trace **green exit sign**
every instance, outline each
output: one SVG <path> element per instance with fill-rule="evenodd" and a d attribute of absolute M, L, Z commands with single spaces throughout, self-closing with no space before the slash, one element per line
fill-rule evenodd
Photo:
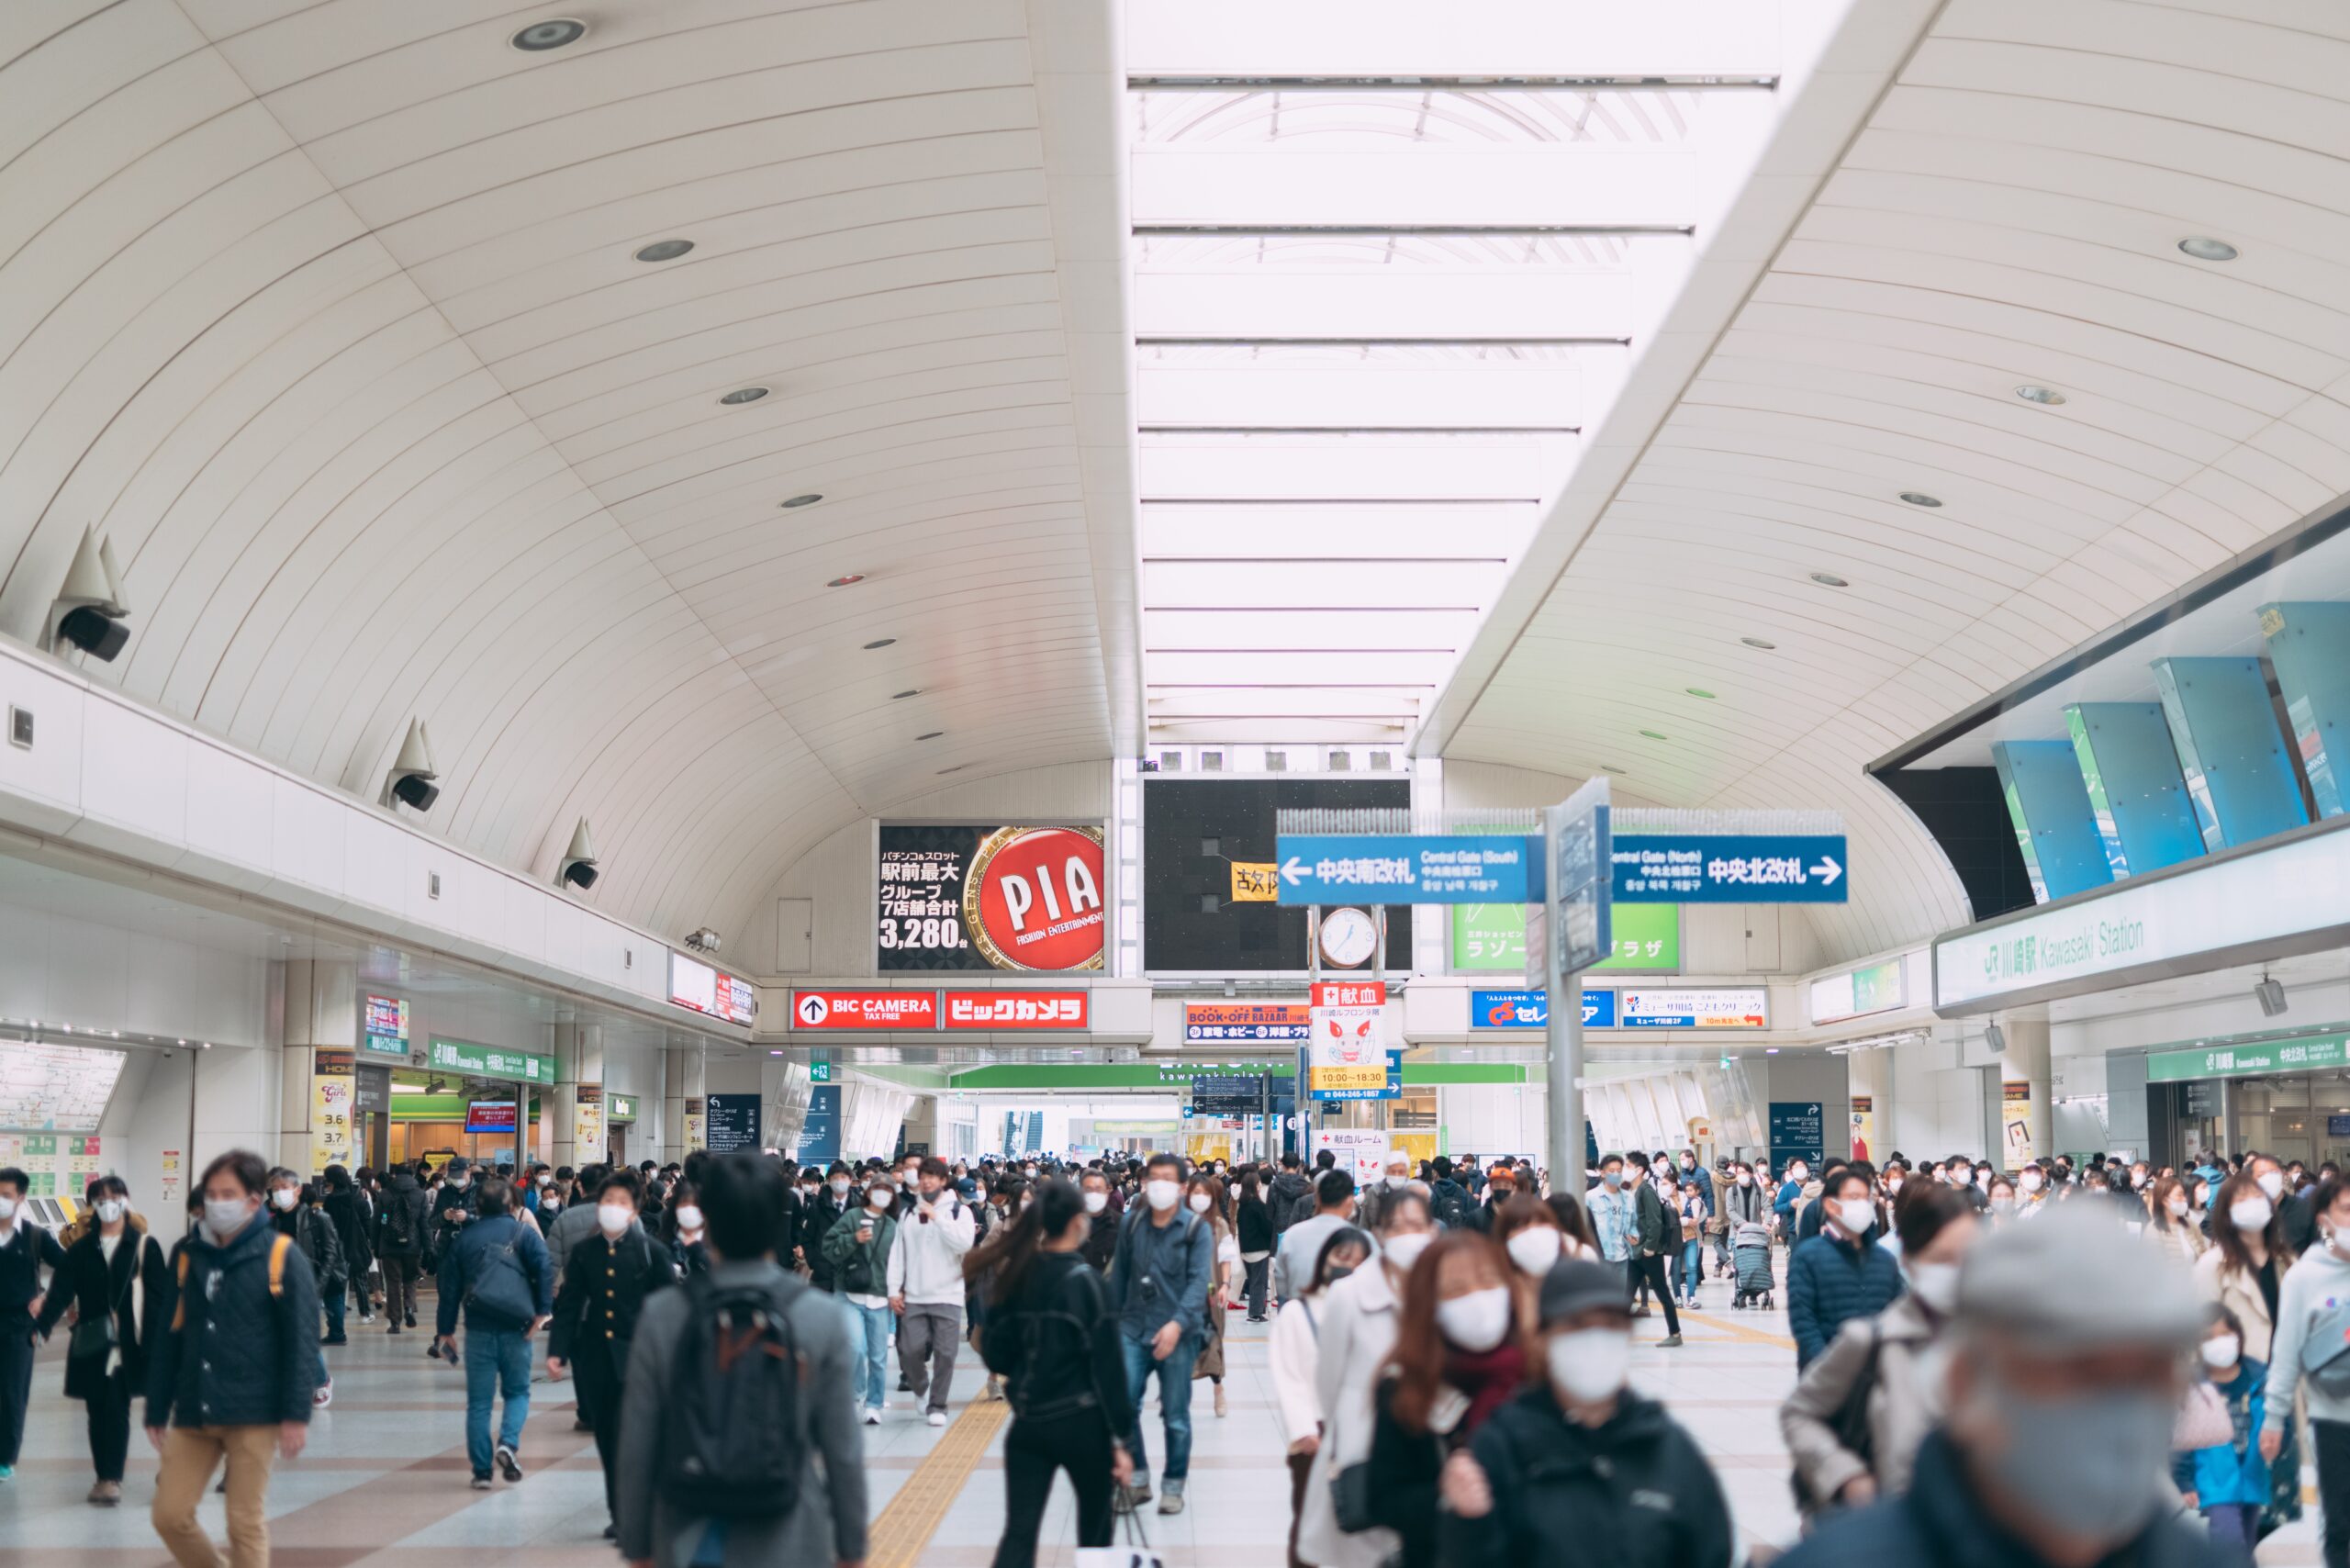
<path fill-rule="evenodd" d="M 833 1081 L 832 1064 L 828 1061 L 818 1060 L 810 1062 L 810 1075 L 812 1083 L 829 1083 Z"/>

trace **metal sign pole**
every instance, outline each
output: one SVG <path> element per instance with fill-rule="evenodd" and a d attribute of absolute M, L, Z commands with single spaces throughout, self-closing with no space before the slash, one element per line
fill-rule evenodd
<path fill-rule="evenodd" d="M 1560 960 L 1563 922 L 1555 918 L 1547 924 L 1543 941 L 1547 1006 L 1546 1040 L 1546 1151 L 1552 1192 L 1581 1195 L 1583 1105 L 1582 1082 L 1584 1074 L 1581 970 L 1562 974 Z M 1547 812 L 1542 844 L 1545 865 L 1556 865 L 1550 836 L 1555 828 Z"/>

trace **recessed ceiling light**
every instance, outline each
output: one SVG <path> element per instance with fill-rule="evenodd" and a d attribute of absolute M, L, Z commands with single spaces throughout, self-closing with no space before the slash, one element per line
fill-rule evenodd
<path fill-rule="evenodd" d="M 872 651 L 892 645 L 898 641 L 892 637 L 886 637 L 872 641 L 863 644 L 863 648 L 867 651 Z"/>
<path fill-rule="evenodd" d="M 1829 572 L 1812 572 L 1809 579 L 1821 586 L 1838 588 L 1850 587 L 1848 580 Z"/>
<path fill-rule="evenodd" d="M 781 509 L 793 510 L 815 504 L 823 498 L 822 493 L 802 493 L 779 502 Z"/>
<path fill-rule="evenodd" d="M 767 396 L 769 389 L 762 385 L 736 389 L 722 396 L 718 401 L 723 406 L 741 406 L 757 401 Z"/>
<path fill-rule="evenodd" d="M 1694 687 L 1684 689 L 1688 695 L 1704 700 L 1716 700 L 1717 694 L 1709 690 Z"/>
<path fill-rule="evenodd" d="M 921 689 L 909 689 L 892 694 L 892 700 L 903 700 L 919 695 Z"/>
<path fill-rule="evenodd" d="M 1603 765 L 1603 771 L 1610 774 L 1620 775 L 1624 774 L 1628 770 L 1613 765 Z"/>
<path fill-rule="evenodd" d="M 959 764 L 936 770 L 939 777 L 961 771 L 969 764 Z"/>
<path fill-rule="evenodd" d="M 1776 644 L 1770 641 L 1757 637 L 1749 636 L 1740 639 L 1744 645 L 1760 650 L 1768 651 L 1775 649 Z"/>
<path fill-rule="evenodd" d="M 510 46 L 524 52 L 541 52 L 558 49 L 577 41 L 587 32 L 587 23 L 575 18 L 558 17 L 535 23 L 518 31 L 509 39 Z"/>
<path fill-rule="evenodd" d="M 2189 237 L 2179 241 L 2177 248 L 2184 253 L 2196 259 L 2215 262 L 2228 262 L 2237 259 L 2240 253 L 2237 247 L 2223 241 L 2208 237 Z"/>
<path fill-rule="evenodd" d="M 1647 729 L 1642 729 L 1638 733 L 1645 737 L 1660 741 L 1669 740 L 1668 736 L 1661 733 Z"/>
<path fill-rule="evenodd" d="M 847 574 L 829 580 L 825 586 L 829 588 L 838 588 L 854 585 L 865 580 L 863 574 Z"/>
<path fill-rule="evenodd" d="M 2023 400 L 2042 406 L 2052 407 L 2064 405 L 2066 401 L 2065 395 L 2052 388 L 2034 385 L 2024 385 L 2015 388 L 2015 395 Z"/>
<path fill-rule="evenodd" d="M 916 741 L 925 741 L 942 737 L 945 732 L 930 732 L 915 736 Z"/>
<path fill-rule="evenodd" d="M 669 239 L 647 244 L 634 252 L 634 259 L 642 263 L 660 263 L 677 259 L 694 250 L 694 241 L 682 239 Z"/>
<path fill-rule="evenodd" d="M 1906 503 L 1919 507 L 1930 509 L 1939 509 L 1943 504 L 1939 498 L 1928 494 L 1913 491 L 1900 492 L 1899 498 Z"/>

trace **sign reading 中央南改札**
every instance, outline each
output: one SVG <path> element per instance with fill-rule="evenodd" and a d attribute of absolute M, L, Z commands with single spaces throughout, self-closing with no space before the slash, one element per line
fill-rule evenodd
<path fill-rule="evenodd" d="M 1281 902 L 1285 905 L 1449 903 L 1524 903 L 1529 895 L 1530 839 L 1521 834 L 1284 834 L 1276 839 Z"/>

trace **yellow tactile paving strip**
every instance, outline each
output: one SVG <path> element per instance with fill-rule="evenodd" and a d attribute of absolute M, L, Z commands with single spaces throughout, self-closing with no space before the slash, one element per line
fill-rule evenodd
<path fill-rule="evenodd" d="M 1679 1315 L 1684 1321 L 1703 1325 L 1709 1329 L 1737 1339 L 1773 1346 L 1791 1351 L 1797 1348 L 1792 1338 L 1751 1328 L 1734 1321 L 1698 1312 L 1684 1310 Z"/>
<path fill-rule="evenodd" d="M 978 1467 L 990 1444 L 1008 1417 L 1008 1406 L 1001 1401 L 979 1401 L 968 1406 L 873 1521 L 868 1537 L 867 1568 L 914 1568 L 923 1551 Z"/>

